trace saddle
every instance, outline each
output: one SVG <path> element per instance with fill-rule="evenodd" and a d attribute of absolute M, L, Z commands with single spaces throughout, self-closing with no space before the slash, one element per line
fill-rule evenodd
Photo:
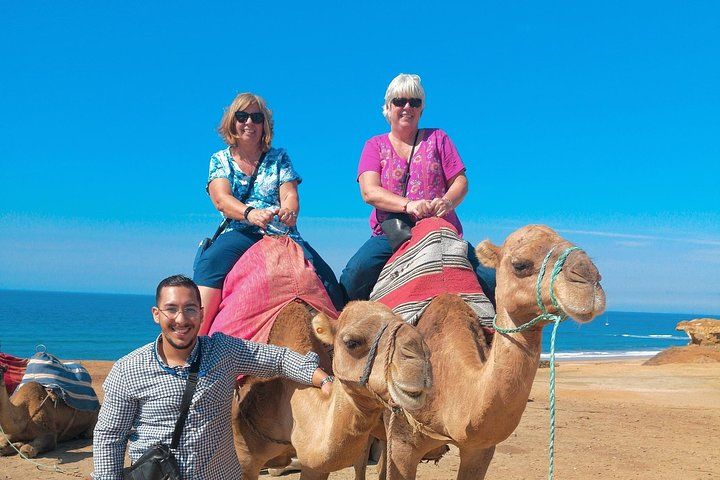
<path fill-rule="evenodd" d="M 36 382 L 42 385 L 68 405 L 76 410 L 91 411 L 99 410 L 100 406 L 97 396 L 92 386 L 92 380 L 88 370 L 79 363 L 73 362 L 62 362 L 56 357 L 43 351 L 38 351 L 28 362 L 25 373 L 17 389 L 21 389 L 26 383 Z"/>
<path fill-rule="evenodd" d="M 467 257 L 468 243 L 460 237 L 455 227 L 444 219 L 433 217 L 419 221 L 412 229 L 412 238 L 398 249 L 388 261 L 382 271 L 369 299 L 379 301 L 390 308 L 406 322 L 415 325 L 425 310 L 434 298 L 444 293 L 457 294 L 473 309 L 484 329 L 492 329 L 492 322 L 495 312 L 492 304 L 485 294 Z"/>
<path fill-rule="evenodd" d="M 228 274 L 224 283 L 221 302 L 217 315 L 209 327 L 208 335 L 219 332 L 239 338 L 262 343 L 266 343 L 275 320 L 282 309 L 291 302 L 299 301 L 335 319 L 339 315 L 312 265 L 305 259 L 301 247 L 288 236 L 265 236 L 246 251 Z"/>

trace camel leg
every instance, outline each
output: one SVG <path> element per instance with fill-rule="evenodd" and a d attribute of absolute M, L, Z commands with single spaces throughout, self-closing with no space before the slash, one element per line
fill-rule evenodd
<path fill-rule="evenodd" d="M 489 448 L 478 450 L 474 449 L 470 450 L 466 450 L 460 449 L 460 464 L 459 466 L 457 480 L 484 480 L 495 451 L 495 446 Z"/>
<path fill-rule="evenodd" d="M 0 444 L 0 456 L 8 456 L 16 454 L 25 443 L 19 442 L 8 442 L 3 440 Z"/>
<path fill-rule="evenodd" d="M 33 447 L 34 446 L 29 443 L 25 444 L 21 444 L 23 445 L 19 448 L 19 453 L 24 456 L 28 458 L 35 458 L 38 454 L 39 453 L 37 449 Z"/>
<path fill-rule="evenodd" d="M 304 466 L 303 466 L 301 471 L 300 480 L 327 480 L 329 476 L 329 473 L 316 471 Z"/>
<path fill-rule="evenodd" d="M 392 439 L 390 458 L 387 455 L 387 447 L 383 454 L 386 460 L 384 466 L 385 476 L 380 478 L 411 480 L 416 478 L 418 466 L 422 458 L 422 454 L 417 455 L 417 449 L 411 445 L 404 443 L 397 437 Z"/>
<path fill-rule="evenodd" d="M 97 422 L 93 422 L 80 434 L 81 438 L 90 439 L 92 439 L 94 435 L 94 431 L 95 423 Z"/>
<path fill-rule="evenodd" d="M 39 436 L 34 439 L 20 448 L 20 452 L 29 458 L 33 458 L 42 453 L 54 450 L 57 446 L 57 437 L 56 433 L 48 433 Z"/>
<path fill-rule="evenodd" d="M 5 456 L 9 455 L 12 450 L 11 444 L 12 440 L 10 439 L 8 435 L 0 435 L 0 456 Z M 1 384 L 0 387 L 5 388 Z"/>
<path fill-rule="evenodd" d="M 371 449 L 374 441 L 373 437 L 369 437 L 367 445 L 362 455 L 358 458 L 354 464 L 355 480 L 365 480 L 366 476 L 368 461 Z"/>
<path fill-rule="evenodd" d="M 256 452 L 254 455 L 247 452 L 242 453 L 244 454 L 238 454 L 238 458 L 241 466 L 242 476 L 243 480 L 258 480 L 261 470 L 264 468 L 267 461 L 272 459 L 271 455 L 269 459 L 267 455 L 260 455 Z"/>
<path fill-rule="evenodd" d="M 298 458 L 288 455 L 286 460 L 282 462 L 282 467 L 268 468 L 268 472 L 270 476 L 276 477 L 281 476 L 288 472 L 298 471 L 302 472 L 302 466 Z M 273 458 L 273 462 L 276 463 L 275 460 L 278 460 Z"/>
<path fill-rule="evenodd" d="M 377 464 L 378 480 L 387 480 L 387 471 L 386 440 L 378 440 L 379 447 L 379 455 Z"/>

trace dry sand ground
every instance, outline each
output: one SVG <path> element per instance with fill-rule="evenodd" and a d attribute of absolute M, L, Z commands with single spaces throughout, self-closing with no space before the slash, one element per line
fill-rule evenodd
<path fill-rule="evenodd" d="M 554 478 L 561 480 L 583 480 L 599 478 L 665 480 L 720 479 L 720 363 L 693 363 L 692 359 L 679 359 L 686 362 L 651 366 L 643 365 L 643 361 L 559 363 L 556 371 L 557 399 Z M 548 479 L 548 459 L 549 423 L 548 396 L 549 368 L 539 369 L 526 411 L 519 426 L 510 438 L 498 446 L 486 480 Z M 63 473 L 39 469 L 32 463 L 16 456 L 0 458 L 0 479 L 50 479 L 87 478 L 92 469 L 91 444 L 88 440 L 64 443 L 56 450 L 34 460 L 39 464 L 59 466 Z M 455 479 L 459 461 L 457 449 L 453 448 L 438 464 L 421 464 L 418 479 Z M 108 372 L 111 362 L 85 361 L 102 396 L 100 385 Z M 330 479 L 354 479 L 352 468 L 331 474 Z M 279 477 L 286 480 L 300 479 L 297 472 Z M 375 467 L 370 466 L 368 478 L 376 478 Z"/>

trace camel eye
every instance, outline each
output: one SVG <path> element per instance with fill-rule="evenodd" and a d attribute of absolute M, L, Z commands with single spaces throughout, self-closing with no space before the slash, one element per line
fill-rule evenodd
<path fill-rule="evenodd" d="M 362 342 L 356 339 L 349 338 L 347 339 L 343 339 L 343 341 L 347 349 L 350 351 L 356 350 L 358 348 L 362 345 Z"/>
<path fill-rule="evenodd" d="M 513 268 L 516 275 L 521 277 L 530 275 L 533 271 L 533 262 L 529 260 L 512 260 L 511 264 Z"/>

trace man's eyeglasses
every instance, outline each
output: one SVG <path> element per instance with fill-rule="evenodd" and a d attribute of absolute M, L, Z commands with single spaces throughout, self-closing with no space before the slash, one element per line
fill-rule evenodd
<path fill-rule="evenodd" d="M 166 309 L 157 309 L 161 312 L 169 319 L 172 320 L 176 319 L 181 312 L 187 319 L 195 319 L 202 315 L 202 307 L 189 307 L 181 309 L 174 307 L 170 307 Z"/>
<path fill-rule="evenodd" d="M 422 104 L 422 99 L 418 98 L 397 97 L 392 99 L 391 102 L 394 106 L 399 107 L 403 107 L 409 103 L 411 108 L 419 108 Z"/>
<path fill-rule="evenodd" d="M 241 123 L 246 123 L 247 119 L 250 118 L 253 124 L 260 124 L 264 122 L 265 116 L 262 112 L 249 113 L 242 111 L 235 111 L 235 119 Z"/>

